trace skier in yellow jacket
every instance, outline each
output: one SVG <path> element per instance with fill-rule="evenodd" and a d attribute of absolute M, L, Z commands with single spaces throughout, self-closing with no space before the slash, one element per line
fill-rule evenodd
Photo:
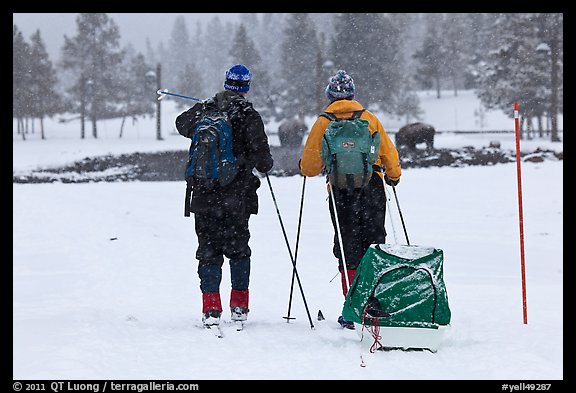
<path fill-rule="evenodd" d="M 338 260 L 341 277 L 343 295 L 346 296 L 349 284 L 353 281 L 356 271 L 363 256 L 371 244 L 385 243 L 386 234 L 385 225 L 386 199 L 383 180 L 390 186 L 395 186 L 399 183 L 401 172 L 398 152 L 377 117 L 354 99 L 355 87 L 353 79 L 342 69 L 330 79 L 325 91 L 330 102 L 324 111 L 340 118 L 351 118 L 354 112 L 362 111 L 360 119 L 368 121 L 371 134 L 380 133 L 380 142 L 378 158 L 374 165 L 371 179 L 367 186 L 350 190 L 329 187 L 334 196 L 346 264 L 345 269 L 341 253 L 332 200 L 333 195 L 329 195 L 329 208 L 334 229 L 334 240 L 333 253 Z M 308 135 L 300 161 L 300 168 L 302 175 L 309 177 L 317 176 L 323 171 L 324 165 L 321 154 L 323 136 L 331 120 L 323 116 L 319 116 Z M 345 328 L 354 329 L 353 323 L 345 320 L 340 316 L 338 322 Z"/>

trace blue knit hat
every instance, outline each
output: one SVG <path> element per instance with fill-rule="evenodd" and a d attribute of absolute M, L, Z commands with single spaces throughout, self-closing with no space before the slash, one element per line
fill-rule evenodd
<path fill-rule="evenodd" d="M 353 100 L 355 93 L 355 87 L 353 79 L 343 70 L 338 70 L 336 74 L 329 79 L 329 83 L 325 90 L 326 95 L 331 102 L 337 100 L 346 99 Z"/>
<path fill-rule="evenodd" d="M 250 88 L 250 82 L 252 75 L 248 68 L 242 64 L 236 64 L 229 69 L 226 73 L 226 79 L 224 83 L 224 89 L 240 92 L 248 92 Z"/>

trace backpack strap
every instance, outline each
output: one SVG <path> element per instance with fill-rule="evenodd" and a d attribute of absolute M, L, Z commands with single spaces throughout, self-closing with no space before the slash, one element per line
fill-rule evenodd
<path fill-rule="evenodd" d="M 184 216 L 186 217 L 190 217 L 191 209 L 191 196 L 193 188 L 192 179 L 186 179 L 186 190 L 185 197 Z"/>
<path fill-rule="evenodd" d="M 350 119 L 353 120 L 359 119 L 364 111 L 366 110 L 364 109 L 360 109 L 362 110 L 354 111 Z"/>
<path fill-rule="evenodd" d="M 337 121 L 340 119 L 336 117 L 334 113 L 326 112 L 324 112 L 319 115 L 320 116 L 324 117 L 332 121 Z"/>
<path fill-rule="evenodd" d="M 338 118 L 334 113 L 328 112 L 324 112 L 319 115 L 328 119 L 331 121 L 350 120 L 355 120 L 360 118 L 365 109 L 360 109 L 362 110 L 354 111 L 351 117 L 349 118 Z"/>

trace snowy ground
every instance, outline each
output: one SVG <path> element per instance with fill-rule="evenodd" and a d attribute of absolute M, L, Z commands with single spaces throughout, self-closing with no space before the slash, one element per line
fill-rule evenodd
<path fill-rule="evenodd" d="M 315 329 L 311 329 L 297 284 L 290 314 L 297 319 L 286 324 L 292 266 L 266 179 L 259 190 L 261 212 L 251 220 L 253 258 L 249 324 L 243 333 L 225 327 L 225 339 L 216 339 L 200 328 L 200 292 L 194 255 L 196 244 L 192 218 L 183 217 L 183 182 L 148 182 L 60 184 L 13 184 L 13 379 L 57 379 L 314 380 L 459 380 L 546 381 L 563 380 L 563 160 L 522 164 L 528 323 L 523 325 L 516 164 L 506 164 L 484 167 L 407 169 L 396 190 L 411 243 L 444 250 L 444 274 L 453 318 L 438 352 L 393 351 L 370 354 L 353 331 L 342 330 L 336 322 L 343 300 L 334 260 L 324 179 L 307 178 L 297 267 Z M 43 141 L 33 137 L 24 142 L 13 132 L 13 172 L 111 152 L 150 151 L 166 148 L 187 149 L 186 139 L 166 132 L 165 141 L 154 141 L 153 123 L 140 123 L 140 137 L 129 132 L 119 141 L 112 126 L 97 140 L 69 136 L 66 126 L 48 123 L 49 139 Z M 302 176 L 270 178 L 293 253 L 303 180 Z M 389 243 L 404 243 L 402 225 L 392 197 L 387 225 Z M 464 137 L 444 135 L 436 144 L 486 145 L 479 135 Z M 221 290 L 225 305 L 229 295 L 229 270 L 225 267 Z M 562 151 L 562 144 L 533 140 L 522 144 L 523 149 L 532 143 Z M 327 319 L 315 320 L 319 309 Z M 512 136 L 506 142 L 513 149 Z M 360 367 L 362 354 L 366 367 Z"/>

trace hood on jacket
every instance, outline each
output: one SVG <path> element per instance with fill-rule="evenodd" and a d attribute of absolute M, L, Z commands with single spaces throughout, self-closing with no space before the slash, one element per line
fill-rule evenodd
<path fill-rule="evenodd" d="M 350 100 L 344 99 L 342 100 L 336 100 L 326 107 L 325 112 L 340 114 L 349 113 L 364 109 L 364 108 L 359 102 L 355 100 Z"/>

